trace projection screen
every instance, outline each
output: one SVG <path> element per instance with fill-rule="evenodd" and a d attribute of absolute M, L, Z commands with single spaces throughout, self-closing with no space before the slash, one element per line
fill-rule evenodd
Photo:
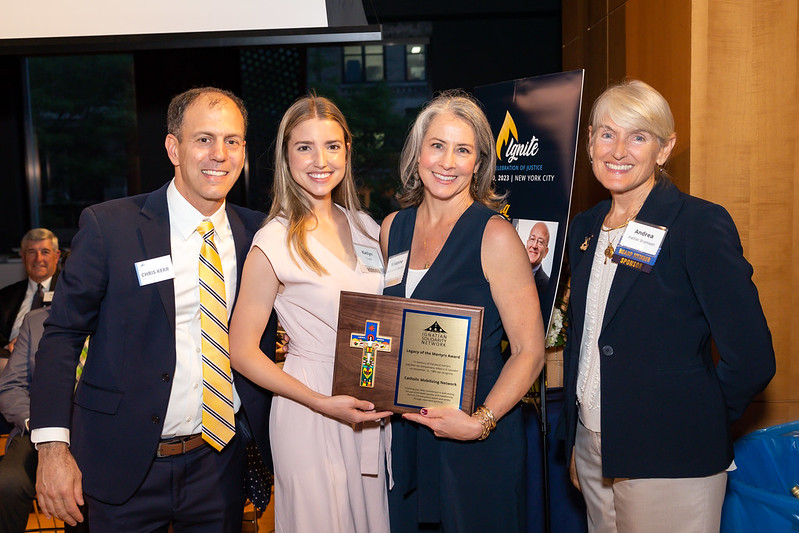
<path fill-rule="evenodd" d="M 197 0 L 187 1 L 141 0 L 131 1 L 109 0 L 28 0 L 24 2 L 1 0 L 0 7 L 0 54 L 73 53 L 169 48 L 225 46 L 259 46 L 275 44 L 328 43 L 380 40 L 379 25 L 368 25 L 361 0 Z"/>

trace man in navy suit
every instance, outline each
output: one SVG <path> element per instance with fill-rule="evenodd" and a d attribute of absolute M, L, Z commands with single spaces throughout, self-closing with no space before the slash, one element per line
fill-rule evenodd
<path fill-rule="evenodd" d="M 33 307 L 37 308 L 41 307 L 46 294 L 53 291 L 57 278 L 57 270 L 60 253 L 57 237 L 49 230 L 44 228 L 36 228 L 27 232 L 22 238 L 20 250 L 27 276 L 25 279 L 0 289 L 0 340 L 1 356 L 8 357 L 13 348 L 24 317 Z M 41 283 L 42 289 L 37 288 Z"/>
<path fill-rule="evenodd" d="M 205 220 L 212 221 L 224 277 L 228 314 L 232 309 L 243 265 L 252 237 L 262 222 L 263 214 L 227 204 L 224 199 L 241 172 L 245 159 L 246 111 L 241 101 L 228 91 L 200 87 L 176 96 L 169 105 L 165 148 L 175 168 L 175 179 L 153 193 L 103 203 L 85 209 L 40 343 L 31 391 L 31 438 L 38 448 L 37 494 L 42 510 L 71 524 L 84 520 L 78 506 L 88 497 L 91 530 L 97 531 L 166 531 L 171 523 L 175 531 L 240 531 L 243 506 L 246 434 L 253 434 L 264 461 L 269 465 L 268 424 L 269 394 L 238 375 L 233 375 L 236 434 L 218 453 L 202 438 L 203 385 L 198 264 L 203 238 L 196 229 Z M 91 335 L 86 365 L 77 388 L 74 383 L 75 368 L 85 336 Z M 271 321 L 263 340 L 264 353 L 274 353 L 274 325 Z"/>

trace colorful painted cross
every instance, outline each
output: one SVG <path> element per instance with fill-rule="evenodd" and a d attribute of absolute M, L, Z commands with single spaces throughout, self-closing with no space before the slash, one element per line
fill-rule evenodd
<path fill-rule="evenodd" d="M 376 357 L 378 351 L 390 352 L 391 346 L 391 337 L 379 337 L 379 322 L 373 321 L 366 321 L 365 334 L 351 333 L 350 347 L 359 348 L 363 350 L 360 378 L 360 387 L 374 388 L 374 377 Z"/>

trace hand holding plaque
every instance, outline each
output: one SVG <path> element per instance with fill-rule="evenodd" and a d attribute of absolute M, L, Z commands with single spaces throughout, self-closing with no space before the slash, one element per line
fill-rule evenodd
<path fill-rule="evenodd" d="M 373 402 L 376 410 L 388 410 L 398 413 L 413 412 L 423 407 L 440 406 L 455 407 L 472 414 L 479 357 L 483 309 L 478 307 L 376 295 L 341 292 L 336 355 L 333 380 L 333 394 L 345 394 Z"/>

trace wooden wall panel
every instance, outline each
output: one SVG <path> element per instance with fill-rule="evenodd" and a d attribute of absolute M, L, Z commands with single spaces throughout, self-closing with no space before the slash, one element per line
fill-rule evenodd
<path fill-rule="evenodd" d="M 608 9 L 608 4 L 607 0 L 586 0 L 587 8 L 587 20 L 589 28 L 607 17 Z"/>
<path fill-rule="evenodd" d="M 580 0 L 562 0 L 562 43 L 564 48 L 574 43 L 577 39 L 581 39 L 585 28 L 585 10 L 580 8 Z M 564 70 L 569 70 L 566 63 L 564 59 Z"/>
<path fill-rule="evenodd" d="M 797 3 L 792 1 L 730 2 L 705 0 L 693 2 L 693 22 L 691 124 L 692 132 L 691 193 L 724 205 L 729 210 L 739 229 L 745 254 L 753 265 L 754 276 L 772 333 L 777 360 L 777 374 L 760 401 L 765 403 L 753 407 L 740 425 L 741 431 L 796 419 L 799 415 L 799 349 L 794 331 L 799 331 L 799 315 L 796 311 L 799 291 L 799 188 L 799 166 L 796 161 L 799 150 L 799 92 L 797 86 Z"/>
<path fill-rule="evenodd" d="M 606 85 L 617 83 L 628 77 L 627 64 L 626 10 L 623 6 L 615 10 L 609 12 L 607 18 L 608 37 L 607 42 L 608 54 L 607 75 L 607 81 Z"/>
<path fill-rule="evenodd" d="M 677 141 L 667 168 L 679 188 L 687 192 L 689 188 L 689 167 L 691 139 L 690 116 L 690 67 L 691 63 L 690 42 L 691 0 L 672 0 L 668 2 L 652 2 L 648 0 L 628 0 L 620 11 L 624 13 L 626 51 L 625 58 L 625 76 L 642 80 L 656 88 L 668 101 L 675 119 L 675 129 L 677 133 Z M 616 17 L 611 13 L 611 20 Z"/>

